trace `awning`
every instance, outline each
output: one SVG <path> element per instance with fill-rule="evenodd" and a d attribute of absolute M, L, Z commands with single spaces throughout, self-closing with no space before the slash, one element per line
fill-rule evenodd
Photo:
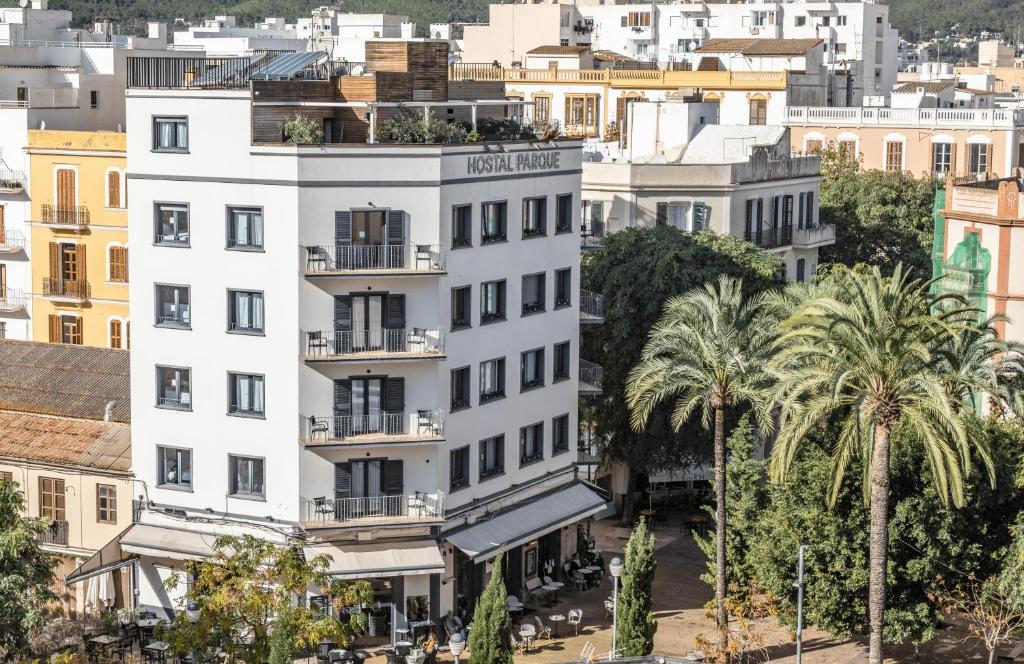
<path fill-rule="evenodd" d="M 120 545 L 120 538 L 128 531 L 126 530 L 106 544 L 64 579 L 66 585 L 89 579 L 115 569 L 131 564 L 138 556 L 122 552 Z"/>
<path fill-rule="evenodd" d="M 445 565 L 437 544 L 433 539 L 420 539 L 411 541 L 391 542 L 383 541 L 366 544 L 360 543 L 317 544 L 305 547 L 306 560 L 325 553 L 330 559 L 328 574 L 343 579 L 354 579 L 374 577 L 404 576 L 421 574 L 444 573 Z"/>
<path fill-rule="evenodd" d="M 502 512 L 489 519 L 444 535 L 444 539 L 461 550 L 475 562 L 491 559 L 503 548 L 509 549 L 602 511 L 606 504 L 603 498 L 581 483 L 577 483 L 543 496 L 526 505 Z"/>
<path fill-rule="evenodd" d="M 105 545 L 88 559 L 77 569 L 65 578 L 65 584 L 76 583 L 129 564 L 141 555 L 179 560 L 197 560 L 211 557 L 214 553 L 213 545 L 217 536 L 178 529 L 142 524 L 133 524 Z"/>

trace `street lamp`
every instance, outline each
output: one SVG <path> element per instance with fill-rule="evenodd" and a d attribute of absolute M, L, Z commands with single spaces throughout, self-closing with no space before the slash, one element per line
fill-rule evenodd
<path fill-rule="evenodd" d="M 456 632 L 449 640 L 450 651 L 454 659 L 455 664 L 458 664 L 460 655 L 464 652 L 466 646 L 465 639 L 461 632 Z"/>
<path fill-rule="evenodd" d="M 805 550 L 810 547 L 807 545 L 800 545 L 798 552 L 798 578 L 797 582 L 793 584 L 797 589 L 797 617 L 796 640 L 796 664 L 801 664 L 802 660 L 802 639 L 803 617 L 804 583 L 804 558 Z"/>
<path fill-rule="evenodd" d="M 611 560 L 609 565 L 609 569 L 613 579 L 613 623 L 612 646 L 612 650 L 610 654 L 609 661 L 615 658 L 616 654 L 617 626 L 617 595 L 618 581 L 623 569 L 623 563 L 620 558 L 616 557 Z"/>

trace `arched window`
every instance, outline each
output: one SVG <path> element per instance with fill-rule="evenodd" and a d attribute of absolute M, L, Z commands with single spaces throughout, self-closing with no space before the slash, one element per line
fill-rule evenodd
<path fill-rule="evenodd" d="M 114 318 L 109 321 L 109 331 L 110 347 L 114 349 L 118 349 L 122 348 L 122 320 Z"/>

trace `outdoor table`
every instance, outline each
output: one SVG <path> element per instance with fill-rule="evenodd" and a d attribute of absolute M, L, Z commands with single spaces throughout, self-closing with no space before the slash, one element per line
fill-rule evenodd
<path fill-rule="evenodd" d="M 150 619 L 140 619 L 135 622 L 141 628 L 153 628 L 162 622 L 162 619 L 158 618 L 154 618 Z"/>
<path fill-rule="evenodd" d="M 120 641 L 120 637 L 109 635 L 99 635 L 90 639 L 89 638 L 89 643 L 94 644 L 96 647 L 94 651 L 97 654 L 102 652 L 105 657 L 109 655 L 109 649 Z"/>
<path fill-rule="evenodd" d="M 524 642 L 524 652 L 528 653 L 533 640 L 537 634 L 534 626 L 530 624 L 525 624 L 520 627 L 520 631 L 519 633 Z"/>
<path fill-rule="evenodd" d="M 565 616 L 561 614 L 554 614 L 550 615 L 548 619 L 553 623 L 553 638 L 558 638 L 558 627 L 559 623 L 565 620 Z"/>
<path fill-rule="evenodd" d="M 397 654 L 402 657 L 407 656 L 413 647 L 413 643 L 409 641 L 402 640 L 400 641 L 396 641 L 394 645 Z"/>
<path fill-rule="evenodd" d="M 157 641 L 144 646 L 142 649 L 143 654 L 146 655 L 149 660 L 156 660 L 160 662 L 165 662 L 167 653 L 169 651 L 170 647 L 168 643 L 161 641 Z"/>
<path fill-rule="evenodd" d="M 559 588 L 553 585 L 543 585 L 542 589 L 548 593 L 549 598 L 547 604 L 549 606 L 553 606 L 558 603 L 557 597 L 557 593 Z"/>

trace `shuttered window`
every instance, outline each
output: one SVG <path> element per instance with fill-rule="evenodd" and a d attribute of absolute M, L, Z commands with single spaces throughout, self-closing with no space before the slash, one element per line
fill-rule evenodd
<path fill-rule="evenodd" d="M 107 177 L 107 208 L 121 208 L 121 189 L 122 185 L 121 180 L 121 172 L 114 170 L 108 172 Z"/>
<path fill-rule="evenodd" d="M 81 318 L 71 315 L 61 315 L 51 314 L 48 319 L 48 330 L 49 342 L 54 343 L 75 344 L 82 345 L 82 327 Z"/>
<path fill-rule="evenodd" d="M 40 517 L 48 518 L 54 521 L 65 521 L 65 483 L 63 479 L 43 477 L 39 477 L 40 495 Z"/>
<path fill-rule="evenodd" d="M 57 210 L 70 211 L 76 206 L 76 175 L 75 171 L 71 169 L 62 168 L 57 170 Z"/>
<path fill-rule="evenodd" d="M 110 347 L 114 349 L 119 349 L 123 347 L 122 330 L 122 322 L 117 319 L 112 319 L 109 323 L 109 329 Z"/>
<path fill-rule="evenodd" d="M 108 251 L 109 273 L 109 279 L 111 282 L 124 283 L 128 283 L 128 251 L 127 247 L 117 246 L 111 246 Z"/>

